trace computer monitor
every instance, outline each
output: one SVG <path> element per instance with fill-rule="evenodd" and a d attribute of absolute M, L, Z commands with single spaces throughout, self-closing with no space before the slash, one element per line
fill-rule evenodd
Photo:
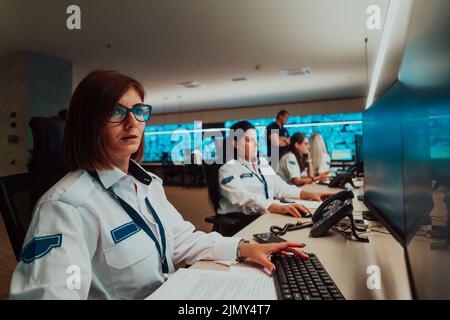
<path fill-rule="evenodd" d="M 363 142 L 363 136 L 358 134 L 359 135 L 355 135 L 355 172 L 357 176 L 362 176 L 364 171 L 364 163 Z"/>
<path fill-rule="evenodd" d="M 365 163 L 364 189 L 364 198 L 367 205 L 380 221 L 384 222 L 394 236 L 401 242 L 403 242 L 405 225 L 404 221 L 403 194 L 403 178 L 401 146 L 400 109 L 397 104 L 400 84 L 397 82 L 386 92 L 367 110 L 363 114 L 363 130 L 365 143 L 363 147 Z"/>
<path fill-rule="evenodd" d="M 448 39 L 450 24 L 448 17 L 450 1 L 441 0 L 427 2 L 414 0 L 406 44 L 399 74 L 399 81 L 395 82 L 363 115 L 365 187 L 364 199 L 367 205 L 405 249 L 405 258 L 413 297 L 420 299 L 450 299 L 450 204 L 450 129 L 450 65 L 447 60 L 450 55 L 450 43 Z"/>
<path fill-rule="evenodd" d="M 333 149 L 331 152 L 331 160 L 340 161 L 349 161 L 353 160 L 352 150 L 350 149 Z"/>
<path fill-rule="evenodd" d="M 450 11 L 450 2 L 445 0 L 414 1 L 407 41 L 399 73 L 399 77 L 407 88 L 411 90 L 422 103 L 422 109 L 415 112 L 410 117 L 418 118 L 417 114 L 427 113 L 429 133 L 429 165 L 433 190 L 433 207 L 430 213 L 425 217 L 418 215 L 417 210 L 410 212 L 406 211 L 406 219 L 407 223 L 420 226 L 417 230 L 411 229 L 408 235 L 409 240 L 406 249 L 408 266 L 414 297 L 420 299 L 450 299 L 450 192 L 450 74 L 450 43 L 449 39 L 450 20 L 448 15 Z M 421 206 L 421 198 L 416 199 L 412 194 L 404 200 L 408 207 Z M 422 144 L 423 139 L 411 144 L 411 151 L 407 160 L 422 154 L 412 149 L 417 143 Z M 411 123 L 410 131 L 418 130 L 423 131 L 424 122 L 420 123 Z M 407 189 L 408 193 L 417 189 L 410 179 Z M 419 174 L 416 180 L 423 179 L 423 174 Z M 415 164 L 411 163 L 408 170 Z"/>
<path fill-rule="evenodd" d="M 363 140 L 363 136 L 358 134 L 359 135 L 355 135 L 355 162 L 359 163 L 363 163 L 364 159 L 363 146 L 362 148 Z"/>
<path fill-rule="evenodd" d="M 364 114 L 363 117 L 365 173 L 365 193 L 364 198 L 373 211 L 377 212 L 391 232 L 405 247 L 415 232 L 427 217 L 433 207 L 431 189 L 432 184 L 431 177 L 428 109 L 418 97 L 397 80 Z"/>

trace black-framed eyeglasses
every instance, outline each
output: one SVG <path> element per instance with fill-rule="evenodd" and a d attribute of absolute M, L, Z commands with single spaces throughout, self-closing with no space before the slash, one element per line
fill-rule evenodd
<path fill-rule="evenodd" d="M 120 123 L 124 121 L 128 116 L 130 112 L 134 115 L 135 119 L 140 122 L 145 122 L 149 120 L 151 115 L 152 106 L 147 104 L 137 103 L 132 108 L 128 108 L 118 103 L 115 108 L 109 121 L 115 123 Z"/>

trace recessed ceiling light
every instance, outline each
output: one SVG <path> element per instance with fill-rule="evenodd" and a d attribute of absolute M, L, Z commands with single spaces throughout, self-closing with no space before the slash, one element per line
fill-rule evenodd
<path fill-rule="evenodd" d="M 239 77 L 232 78 L 232 81 L 236 82 L 240 81 L 244 81 L 247 80 L 247 77 L 243 76 L 237 76 Z"/>
<path fill-rule="evenodd" d="M 310 67 L 303 67 L 302 70 L 305 75 L 309 75 L 312 74 L 312 71 Z"/>
<path fill-rule="evenodd" d="M 190 88 L 197 88 L 203 85 L 196 81 L 187 81 L 185 82 L 181 82 L 178 84 L 182 86 L 183 87 L 192 89 Z"/>
<path fill-rule="evenodd" d="M 311 68 L 307 67 L 302 67 L 304 68 L 296 69 L 290 69 L 282 70 L 281 73 L 286 76 L 291 76 L 304 75 L 308 75 L 312 74 L 312 72 Z"/>

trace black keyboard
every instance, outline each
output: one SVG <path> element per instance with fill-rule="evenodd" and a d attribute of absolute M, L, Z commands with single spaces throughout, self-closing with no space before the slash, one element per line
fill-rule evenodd
<path fill-rule="evenodd" d="M 281 300 L 346 300 L 320 262 L 315 254 L 307 253 L 310 258 L 306 261 L 296 255 L 272 255 L 272 262 L 276 267 L 274 274 L 275 282 L 278 298 Z"/>

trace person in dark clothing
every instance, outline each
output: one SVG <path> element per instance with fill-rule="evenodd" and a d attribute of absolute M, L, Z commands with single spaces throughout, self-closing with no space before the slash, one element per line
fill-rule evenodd
<path fill-rule="evenodd" d="M 277 113 L 276 121 L 269 124 L 266 128 L 267 152 L 267 156 L 271 158 L 272 152 L 271 148 L 278 148 L 278 157 L 277 162 L 285 153 L 289 152 L 290 144 L 290 136 L 288 131 L 284 126 L 288 120 L 289 114 L 287 110 L 282 110 Z M 275 159 L 271 159 L 272 161 Z"/>

